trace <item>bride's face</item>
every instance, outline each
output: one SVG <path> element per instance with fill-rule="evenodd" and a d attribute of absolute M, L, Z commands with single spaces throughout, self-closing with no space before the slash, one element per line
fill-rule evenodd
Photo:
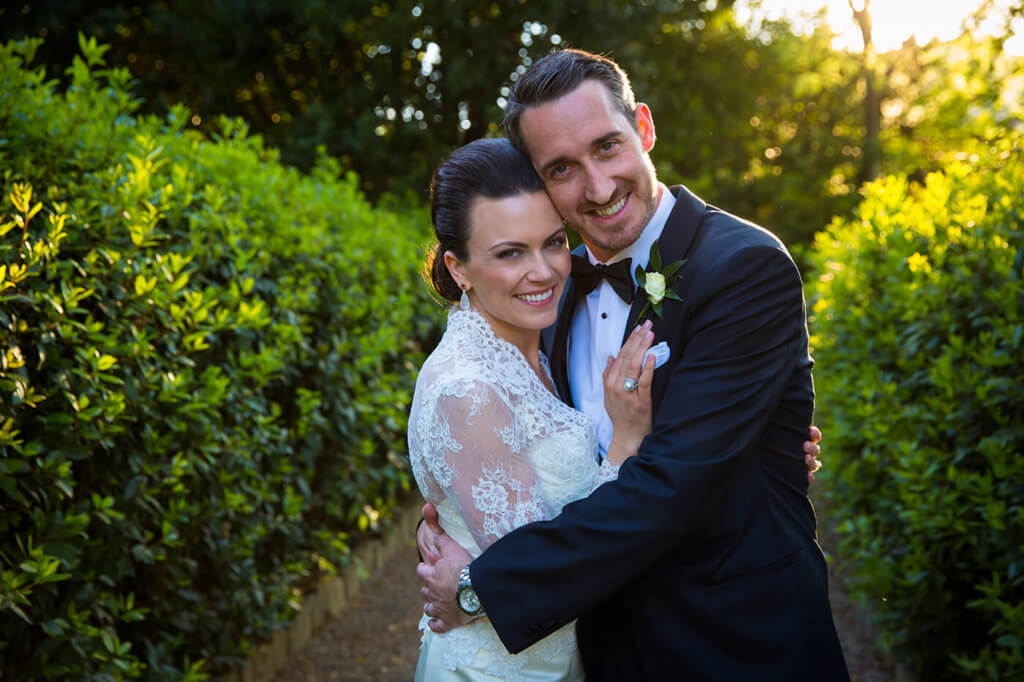
<path fill-rule="evenodd" d="M 444 258 L 457 282 L 471 285 L 469 296 L 472 305 L 486 317 L 497 335 L 515 343 L 526 332 L 532 334 L 554 323 L 561 294 L 570 271 L 571 261 L 564 224 L 544 191 L 524 193 L 502 199 L 477 198 L 472 204 L 469 214 L 470 237 L 467 243 L 468 260 L 461 262 L 449 251 Z"/>

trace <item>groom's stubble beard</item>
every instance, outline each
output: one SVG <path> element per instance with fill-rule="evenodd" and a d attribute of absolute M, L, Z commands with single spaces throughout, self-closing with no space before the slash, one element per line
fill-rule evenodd
<path fill-rule="evenodd" d="M 649 155 L 644 154 L 643 165 L 648 182 L 648 187 L 644 197 L 644 211 L 640 219 L 635 226 L 628 226 L 624 231 L 627 235 L 620 233 L 615 236 L 624 236 L 624 239 L 608 239 L 599 234 L 588 234 L 586 230 L 570 221 L 566 221 L 567 226 L 576 231 L 592 250 L 596 248 L 609 253 L 617 253 L 631 246 L 643 233 L 650 221 L 658 205 L 659 189 L 654 167 Z M 634 186 L 634 197 L 639 186 Z"/>

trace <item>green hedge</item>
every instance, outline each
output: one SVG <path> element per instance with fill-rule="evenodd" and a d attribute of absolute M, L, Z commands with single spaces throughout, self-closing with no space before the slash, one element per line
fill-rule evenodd
<path fill-rule="evenodd" d="M 164 119 L 136 117 L 126 70 L 104 68 L 103 47 L 81 39 L 81 51 L 61 86 L 30 66 L 37 41 L 0 46 L 0 411 L 0 676 L 9 679 L 198 679 L 240 662 L 248 648 L 291 620 L 303 577 L 345 564 L 352 536 L 386 518 L 411 481 L 404 459 L 406 411 L 415 371 L 443 319 L 417 272 L 430 225 L 423 208 L 373 209 L 332 159 L 323 158 L 308 176 L 284 166 L 239 121 L 223 120 L 216 140 L 183 130 L 190 113 L 177 107 Z"/>
<path fill-rule="evenodd" d="M 829 523 L 840 532 L 839 558 L 847 563 L 855 592 L 867 601 L 883 626 L 884 642 L 928 680 L 1024 680 L 1024 409 L 1024 231 L 1024 161 L 1020 134 L 994 139 L 918 186 L 898 177 L 883 178 L 863 188 L 864 200 L 851 219 L 837 219 L 817 238 L 810 256 L 815 271 L 809 284 L 820 423 L 829 434 L 828 495 Z"/>

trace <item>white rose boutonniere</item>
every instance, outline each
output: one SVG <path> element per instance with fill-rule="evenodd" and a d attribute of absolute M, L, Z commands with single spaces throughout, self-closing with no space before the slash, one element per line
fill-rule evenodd
<path fill-rule="evenodd" d="M 666 280 L 663 274 L 656 272 L 646 273 L 645 282 L 643 288 L 648 293 L 651 304 L 658 304 L 664 299 L 666 291 Z"/>
<path fill-rule="evenodd" d="M 647 294 L 648 300 L 638 316 L 635 324 L 639 324 L 644 318 L 648 310 L 652 309 L 658 317 L 662 317 L 663 303 L 665 299 L 677 301 L 683 301 L 670 287 L 673 281 L 679 276 L 682 266 L 686 263 L 686 259 L 673 262 L 663 267 L 657 241 L 651 247 L 648 267 L 646 271 L 638 265 L 634 274 L 637 282 Z"/>

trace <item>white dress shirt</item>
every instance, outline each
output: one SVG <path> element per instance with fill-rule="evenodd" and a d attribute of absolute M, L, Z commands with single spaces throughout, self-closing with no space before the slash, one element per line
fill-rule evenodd
<path fill-rule="evenodd" d="M 575 407 L 591 417 L 596 428 L 600 457 L 604 458 L 612 439 L 613 425 L 605 410 L 602 378 L 607 359 L 618 355 L 628 320 L 630 305 L 621 299 L 607 281 L 603 281 L 577 305 L 571 324 L 568 342 L 568 366 L 569 382 Z M 632 259 L 631 274 L 638 265 L 646 269 L 651 246 L 660 236 L 675 203 L 675 198 L 664 184 L 659 183 L 661 194 L 657 208 L 638 239 L 603 264 L 609 264 L 628 258 Z M 587 256 L 593 264 L 601 263 L 587 247 Z"/>

